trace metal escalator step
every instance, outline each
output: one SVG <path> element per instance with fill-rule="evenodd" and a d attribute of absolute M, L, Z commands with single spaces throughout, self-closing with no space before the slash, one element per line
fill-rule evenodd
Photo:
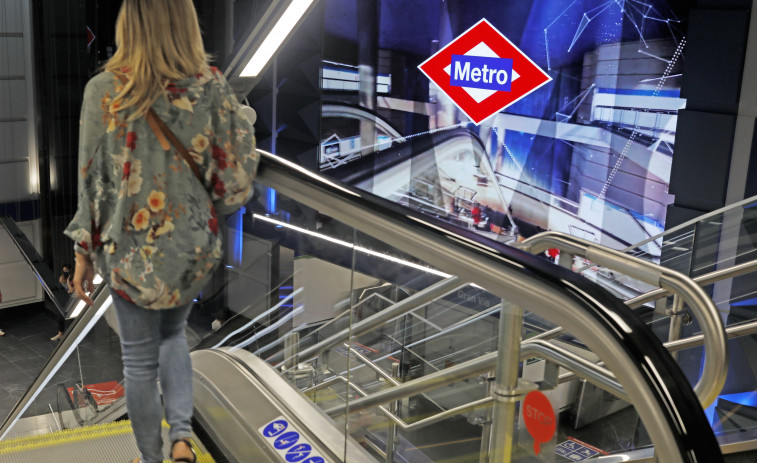
<path fill-rule="evenodd" d="M 16 438 L 0 442 L 0 460 L 4 463 L 37 463 L 41 461 L 58 461 L 82 463 L 129 463 L 139 454 L 133 434 L 130 421 L 126 420 L 104 424 Z M 196 450 L 198 463 L 214 463 L 214 458 L 200 445 Z M 164 446 L 164 455 L 169 455 L 168 424 L 163 422 L 162 430 Z"/>

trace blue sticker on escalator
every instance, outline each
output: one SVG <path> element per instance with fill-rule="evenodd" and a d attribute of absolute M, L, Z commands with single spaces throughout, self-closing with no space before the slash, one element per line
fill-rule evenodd
<path fill-rule="evenodd" d="M 280 437 L 274 441 L 274 447 L 277 449 L 285 449 L 292 446 L 298 441 L 300 437 L 299 433 L 295 432 L 287 432 Z"/>
<path fill-rule="evenodd" d="M 312 445 L 302 433 L 295 426 L 282 416 L 271 421 L 258 429 L 258 431 L 280 457 L 282 462 L 291 463 L 329 463 Z"/>
<path fill-rule="evenodd" d="M 292 463 L 300 462 L 301 461 L 308 457 L 312 449 L 312 447 L 308 444 L 299 444 L 289 450 L 286 455 L 286 461 Z"/>
<path fill-rule="evenodd" d="M 268 424 L 264 429 L 262 434 L 266 437 L 274 437 L 282 433 L 288 427 L 288 423 L 284 420 L 278 420 Z"/>

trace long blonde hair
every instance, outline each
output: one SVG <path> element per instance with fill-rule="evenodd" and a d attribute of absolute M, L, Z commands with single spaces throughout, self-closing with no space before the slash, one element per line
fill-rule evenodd
<path fill-rule="evenodd" d="M 145 115 L 154 102 L 163 93 L 166 82 L 180 79 L 201 73 L 207 68 L 208 56 L 204 49 L 197 17 L 192 0 L 124 0 L 120 10 L 116 24 L 116 40 L 117 50 L 105 66 L 105 71 L 118 72 L 125 68 L 129 69 L 129 82 L 112 101 L 111 109 L 117 112 L 133 106 L 133 112 L 128 119 L 132 120 Z"/>

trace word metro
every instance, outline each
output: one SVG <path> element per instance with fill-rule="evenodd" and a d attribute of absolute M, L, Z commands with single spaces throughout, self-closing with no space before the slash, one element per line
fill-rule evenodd
<path fill-rule="evenodd" d="M 509 58 L 501 58 L 463 55 L 456 55 L 452 54 L 452 69 L 450 75 L 450 85 L 454 86 L 485 89 L 499 91 L 510 92 L 511 88 L 513 60 Z"/>

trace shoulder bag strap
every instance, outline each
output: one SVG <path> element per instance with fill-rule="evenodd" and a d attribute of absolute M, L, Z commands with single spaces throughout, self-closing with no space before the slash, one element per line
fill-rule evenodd
<path fill-rule="evenodd" d="M 149 125 L 153 131 L 161 146 L 165 150 L 170 149 L 169 141 L 181 155 L 189 166 L 194 174 L 201 184 L 205 184 L 196 163 L 186 148 L 165 123 L 155 112 L 151 107 L 147 113 L 146 118 Z M 124 75 L 120 74 L 115 74 L 125 86 L 128 81 Z"/>

